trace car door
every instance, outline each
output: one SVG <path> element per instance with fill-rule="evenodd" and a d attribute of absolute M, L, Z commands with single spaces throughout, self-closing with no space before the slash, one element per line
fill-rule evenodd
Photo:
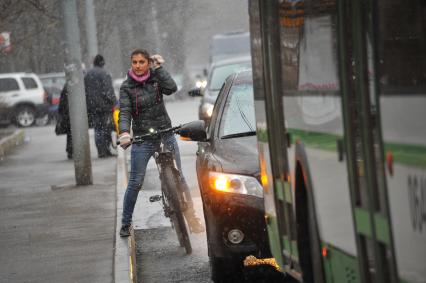
<path fill-rule="evenodd" d="M 13 105 L 15 100 L 19 97 L 20 88 L 18 82 L 15 78 L 11 77 L 7 77 L 5 78 L 0 78 L 0 102 L 6 105 Z"/>
<path fill-rule="evenodd" d="M 219 93 L 218 98 L 215 103 L 214 109 L 212 115 L 212 119 L 207 129 L 207 142 L 199 142 L 198 145 L 196 165 L 198 181 L 201 191 L 203 195 L 203 185 L 208 181 L 207 172 L 210 170 L 216 170 L 217 167 L 220 166 L 217 161 L 214 157 L 215 147 L 215 141 L 217 134 L 219 122 L 218 119 L 221 115 L 224 98 L 229 91 L 232 81 L 229 77 L 223 84 Z"/>

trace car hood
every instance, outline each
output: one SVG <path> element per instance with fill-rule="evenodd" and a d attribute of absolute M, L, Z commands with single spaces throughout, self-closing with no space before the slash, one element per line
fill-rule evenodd
<path fill-rule="evenodd" d="M 224 173 L 240 174 L 245 175 L 250 175 L 258 178 L 260 170 L 259 167 L 257 141 L 256 136 L 251 136 L 247 137 L 242 137 L 218 140 L 215 145 L 216 149 L 214 153 L 215 157 L 222 167 Z"/>

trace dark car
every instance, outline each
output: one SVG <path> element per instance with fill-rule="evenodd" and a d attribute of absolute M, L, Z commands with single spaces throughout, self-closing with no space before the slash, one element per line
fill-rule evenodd
<path fill-rule="evenodd" d="M 61 91 L 63 89 L 60 89 L 54 86 L 50 87 L 45 87 L 45 91 L 47 92 L 47 101 L 49 104 L 49 120 L 54 119 L 52 120 L 56 120 L 58 115 L 58 109 Z"/>
<path fill-rule="evenodd" d="M 218 281 L 229 276 L 239 276 L 246 256 L 253 255 L 259 258 L 270 257 L 270 253 L 264 215 L 263 190 L 260 181 L 260 172 L 257 145 L 253 95 L 252 75 L 250 70 L 234 74 L 228 77 L 223 84 L 213 111 L 211 122 L 206 131 L 202 120 L 199 127 L 193 127 L 186 136 L 193 140 L 199 141 L 196 165 L 197 175 L 202 198 L 207 232 L 208 252 L 212 270 L 212 280 Z"/>
<path fill-rule="evenodd" d="M 192 90 L 192 95 L 203 95 L 200 101 L 199 110 L 199 119 L 205 121 L 207 125 L 210 121 L 212 114 L 214 105 L 221 87 L 226 78 L 233 73 L 251 69 L 251 56 L 243 56 L 241 57 L 235 57 L 222 60 L 214 62 L 210 67 L 208 74 L 207 85 L 202 92 Z"/>
<path fill-rule="evenodd" d="M 48 96 L 49 110 L 49 119 L 56 119 L 58 114 L 57 112 L 59 103 L 60 94 L 64 86 L 66 81 L 66 77 L 64 72 L 59 72 L 55 73 L 51 73 L 41 74 L 38 75 Z"/>

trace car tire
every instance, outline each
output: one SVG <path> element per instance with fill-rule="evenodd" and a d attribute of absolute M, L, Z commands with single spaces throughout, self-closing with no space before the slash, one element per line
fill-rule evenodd
<path fill-rule="evenodd" d="M 45 126 L 49 124 L 50 123 L 50 119 L 49 114 L 45 114 L 45 115 L 41 117 L 36 119 L 36 125 L 39 126 Z"/>
<path fill-rule="evenodd" d="M 30 106 L 19 106 L 16 111 L 15 120 L 17 126 L 22 127 L 27 127 L 32 126 L 35 122 L 36 121 L 35 110 Z"/>
<path fill-rule="evenodd" d="M 242 281 L 244 264 L 242 258 L 218 258 L 213 256 L 209 256 L 209 259 L 211 271 L 211 277 L 212 281 L 216 283 L 233 282 L 238 282 Z"/>

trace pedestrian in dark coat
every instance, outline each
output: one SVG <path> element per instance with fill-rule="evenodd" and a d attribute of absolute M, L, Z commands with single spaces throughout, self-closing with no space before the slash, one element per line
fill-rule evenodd
<path fill-rule="evenodd" d="M 111 136 L 112 126 L 112 114 L 113 108 L 117 103 L 113 88 L 111 76 L 103 69 L 105 62 L 103 56 L 99 54 L 95 56 L 93 63 L 94 67 L 92 69 L 88 70 L 84 78 L 87 106 L 89 119 L 93 124 L 95 135 L 95 142 L 98 153 L 98 157 L 102 158 L 112 156 L 110 150 L 110 146 L 112 142 Z"/>
<path fill-rule="evenodd" d="M 71 131 L 70 118 L 69 112 L 68 95 L 67 84 L 64 84 L 64 86 L 62 90 L 60 95 L 60 99 L 58 107 L 58 123 L 60 123 L 60 125 L 61 131 L 66 133 L 66 150 L 68 159 L 72 159 L 73 154 L 72 139 Z"/>
<path fill-rule="evenodd" d="M 163 58 L 159 55 L 154 55 L 150 57 L 148 52 L 141 49 L 137 49 L 131 53 L 131 68 L 128 73 L 127 78 L 122 84 L 120 89 L 119 138 L 120 144 L 123 148 L 127 148 L 131 144 L 130 128 L 132 124 L 133 135 L 141 135 L 149 132 L 149 129 L 159 130 L 171 127 L 171 121 L 164 104 L 163 99 L 163 94 L 170 95 L 177 91 L 177 85 L 170 75 L 162 66 L 164 62 Z M 130 235 L 132 216 L 139 190 L 141 189 L 143 183 L 148 162 L 160 145 L 162 140 L 153 138 L 140 144 L 133 144 L 131 150 L 131 169 L 128 184 L 124 198 L 122 221 L 122 226 L 120 230 L 120 236 L 125 237 Z M 185 194 L 187 205 L 184 215 L 187 220 L 191 232 L 203 232 L 204 228 L 196 216 L 188 186 L 185 179 L 181 173 L 181 179 L 179 185 L 176 189 L 181 189 Z M 172 134 L 163 138 L 163 144 L 170 150 L 174 152 L 177 167 L 181 170 L 181 163 L 178 145 L 176 141 L 175 136 Z"/>

